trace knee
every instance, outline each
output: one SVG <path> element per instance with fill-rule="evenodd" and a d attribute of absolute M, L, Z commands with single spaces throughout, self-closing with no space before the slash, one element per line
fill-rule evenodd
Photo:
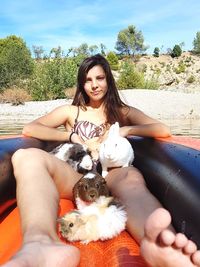
<path fill-rule="evenodd" d="M 131 167 L 132 168 L 123 168 L 125 169 L 121 172 L 119 172 L 119 175 L 113 177 L 112 181 L 109 181 L 109 184 L 111 188 L 111 191 L 119 191 L 136 190 L 144 188 L 146 188 L 146 184 L 143 176 L 139 170 Z"/>
<path fill-rule="evenodd" d="M 26 149 L 18 149 L 13 155 L 11 159 L 15 176 L 19 173 L 21 169 L 25 169 L 29 170 L 28 165 L 30 166 L 33 162 L 36 162 L 41 161 L 42 157 L 41 158 L 40 153 L 38 149 L 34 148 L 28 148 Z"/>
<path fill-rule="evenodd" d="M 34 157 L 34 154 L 38 152 L 36 152 L 37 149 L 32 148 L 29 148 L 25 149 L 18 149 L 13 155 L 11 159 L 13 166 L 15 166 L 20 164 L 24 164 L 28 161 L 27 160 L 29 161 L 33 159 L 37 159 L 37 157 Z"/>
<path fill-rule="evenodd" d="M 145 185 L 145 181 L 143 176 L 139 170 L 135 168 L 128 168 L 123 178 L 122 176 L 121 179 L 120 178 L 122 184 L 124 184 L 124 186 L 134 188 L 138 188 L 138 186 L 144 187 Z"/>

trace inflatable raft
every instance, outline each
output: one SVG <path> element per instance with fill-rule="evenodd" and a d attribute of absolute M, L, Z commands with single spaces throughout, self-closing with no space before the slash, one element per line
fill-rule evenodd
<path fill-rule="evenodd" d="M 165 139 L 158 139 L 131 137 L 129 139 L 135 152 L 135 157 L 134 164 L 143 174 L 150 190 L 172 214 L 173 223 L 177 231 L 183 232 L 200 246 L 200 232 L 199 228 L 200 222 L 200 211 L 199 207 L 200 199 L 200 140 L 191 138 L 173 136 Z M 36 139 L 20 136 L 16 137 L 5 137 L 0 139 L 0 264 L 4 263 L 12 257 L 21 246 L 22 239 L 20 229 L 20 221 L 18 208 L 16 207 L 15 192 L 16 186 L 11 163 L 11 156 L 17 149 L 21 148 L 36 147 L 49 151 L 57 144 L 54 142 L 46 142 Z M 125 231 L 113 239 L 105 241 L 92 242 L 87 245 L 83 245 L 78 242 L 72 243 L 81 249 L 81 259 L 79 267 L 102 267 L 129 266 L 142 267 L 146 266 L 140 254 L 138 243 Z M 72 201 L 61 199 L 60 204 L 59 216 L 74 208 Z"/>

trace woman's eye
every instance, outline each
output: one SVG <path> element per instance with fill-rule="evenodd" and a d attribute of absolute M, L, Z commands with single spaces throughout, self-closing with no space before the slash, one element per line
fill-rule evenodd
<path fill-rule="evenodd" d="M 99 77 L 96 79 L 101 80 L 105 79 L 103 78 L 105 77 Z"/>

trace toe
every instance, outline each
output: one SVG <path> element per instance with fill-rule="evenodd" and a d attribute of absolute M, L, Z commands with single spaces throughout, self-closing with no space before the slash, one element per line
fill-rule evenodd
<path fill-rule="evenodd" d="M 162 208 L 157 208 L 149 217 L 145 225 L 145 234 L 148 239 L 154 242 L 155 241 L 156 241 L 161 232 L 167 228 L 170 224 L 171 223 L 171 219 L 170 215 L 168 211 Z"/>
<path fill-rule="evenodd" d="M 191 257 L 192 260 L 195 265 L 199 267 L 200 265 L 200 251 L 199 250 L 194 253 L 193 254 Z"/>
<path fill-rule="evenodd" d="M 175 247 L 181 249 L 185 247 L 187 245 L 188 241 L 187 237 L 183 234 L 182 233 L 178 233 L 177 235 L 176 233 L 176 236 L 174 244 Z"/>
<path fill-rule="evenodd" d="M 170 245 L 174 244 L 175 240 L 175 234 L 171 231 L 167 229 L 165 230 L 163 230 L 160 235 L 159 238 L 160 245 L 168 246 L 172 246 Z"/>
<path fill-rule="evenodd" d="M 183 252 L 186 254 L 192 254 L 197 251 L 197 247 L 195 243 L 193 241 L 189 240 L 188 241 L 184 248 L 183 247 Z"/>

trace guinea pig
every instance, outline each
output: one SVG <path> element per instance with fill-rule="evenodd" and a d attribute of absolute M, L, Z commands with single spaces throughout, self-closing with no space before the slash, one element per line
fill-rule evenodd
<path fill-rule="evenodd" d="M 86 244 L 92 241 L 101 240 L 106 240 L 112 238 L 116 236 L 125 229 L 127 219 L 127 215 L 125 210 L 123 206 L 117 201 L 112 197 L 100 196 L 97 200 L 89 205 L 84 207 L 80 210 L 75 210 L 66 214 L 62 217 L 58 219 L 59 225 L 59 231 L 63 237 L 70 241 L 82 241 L 80 242 Z"/>
<path fill-rule="evenodd" d="M 74 210 L 57 219 L 57 221 L 59 224 L 58 228 L 61 235 L 61 236 L 69 241 L 81 241 L 87 243 L 93 240 L 97 240 L 98 236 L 96 226 L 96 222 L 97 220 L 96 215 L 88 216 L 83 216 L 81 212 L 76 210 Z"/>
<path fill-rule="evenodd" d="M 73 190 L 73 194 L 74 200 L 78 209 L 80 209 L 86 205 L 87 205 L 95 201 L 101 196 L 109 196 L 110 194 L 108 187 L 105 180 L 101 175 L 96 172 L 92 171 L 91 171 L 86 174 L 82 176 L 78 182 L 74 185 Z"/>
<path fill-rule="evenodd" d="M 74 170 L 79 172 L 83 174 L 93 169 L 93 161 L 91 153 L 87 147 L 83 145 L 77 143 L 73 144 L 69 143 L 65 143 L 58 146 L 51 151 L 50 154 L 52 154 L 58 158 L 66 162 L 71 165 Z"/>

